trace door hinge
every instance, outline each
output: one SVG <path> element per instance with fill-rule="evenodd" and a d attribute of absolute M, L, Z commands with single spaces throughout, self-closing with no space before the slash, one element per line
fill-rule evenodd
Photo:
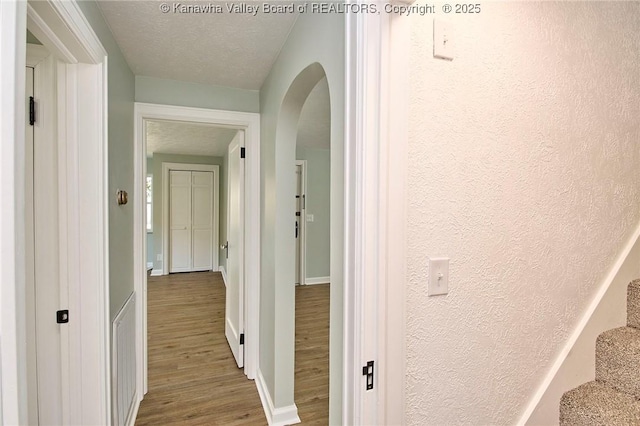
<path fill-rule="evenodd" d="M 240 156 L 240 158 L 245 158 L 246 154 L 245 147 L 241 147 Z"/>
<path fill-rule="evenodd" d="M 366 365 L 367 366 L 363 366 L 363 375 L 366 376 L 366 390 L 370 390 L 374 388 L 374 361 L 368 361 Z"/>
<path fill-rule="evenodd" d="M 244 343 L 244 333 L 241 333 L 240 336 L 240 344 L 243 345 Z"/>
<path fill-rule="evenodd" d="M 33 126 L 36 120 L 35 113 L 35 104 L 34 97 L 30 95 L 29 100 L 29 123 L 32 127 Z"/>
<path fill-rule="evenodd" d="M 67 310 L 58 310 L 56 314 L 58 324 L 68 323 L 69 321 L 69 311 Z"/>

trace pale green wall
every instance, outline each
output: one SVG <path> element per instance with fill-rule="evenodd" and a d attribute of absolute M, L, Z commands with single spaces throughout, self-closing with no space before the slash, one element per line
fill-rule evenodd
<path fill-rule="evenodd" d="M 295 139 L 299 110 L 289 110 L 290 103 L 301 102 L 305 100 L 286 96 L 293 82 L 298 83 L 297 76 L 311 65 L 319 63 L 326 72 L 331 100 L 331 180 L 337 184 L 343 182 L 344 86 L 344 15 L 303 15 L 299 17 L 260 91 L 261 131 L 261 187 L 262 195 L 261 218 L 261 290 L 260 313 L 260 360 L 259 367 L 276 409 L 293 404 L 295 311 L 294 274 L 295 242 L 291 227 L 291 216 L 295 206 L 295 185 L 291 176 L 295 161 Z M 343 214 L 343 186 L 338 184 L 331 194 L 331 275 L 330 384 L 330 424 L 341 424 L 342 348 Z M 320 77 L 310 87 L 306 87 L 307 82 L 302 83 L 308 94 Z"/>
<path fill-rule="evenodd" d="M 78 5 L 108 53 L 108 173 L 109 197 L 108 201 L 109 217 L 109 268 L 110 312 L 112 320 L 133 291 L 133 223 L 133 202 L 118 207 L 114 194 L 119 188 L 129 192 L 129 200 L 134 200 L 133 127 L 133 114 L 135 87 L 134 76 L 113 37 L 95 1 L 79 1 Z"/>
<path fill-rule="evenodd" d="M 163 235 L 162 224 L 162 205 L 163 201 L 162 186 L 162 163 L 183 163 L 198 164 L 217 165 L 221 166 L 220 175 L 223 173 L 222 167 L 223 161 L 222 157 L 184 155 L 162 154 L 154 154 L 152 159 L 153 167 L 153 227 L 154 231 L 153 236 L 153 252 L 152 257 L 154 264 L 154 270 L 161 270 L 163 266 L 163 261 L 157 261 L 157 255 L 162 253 L 163 249 L 162 244 Z M 226 222 L 220 221 L 220 229 L 226 226 Z M 163 253 L 163 260 L 167 257 Z"/>
<path fill-rule="evenodd" d="M 296 160 L 306 160 L 307 178 L 307 185 L 305 196 L 306 214 L 314 214 L 314 222 L 306 222 L 305 251 L 306 278 L 313 278 L 328 277 L 330 273 L 330 150 L 324 149 L 317 149 L 297 146 L 296 151 Z"/>
<path fill-rule="evenodd" d="M 255 90 L 249 90 L 201 84 L 142 76 L 135 76 L 135 98 L 137 102 L 217 109 L 247 112 L 259 112 L 259 92 Z"/>

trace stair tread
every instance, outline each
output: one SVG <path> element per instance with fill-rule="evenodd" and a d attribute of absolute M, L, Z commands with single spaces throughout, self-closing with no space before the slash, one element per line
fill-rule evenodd
<path fill-rule="evenodd" d="M 633 395 L 640 398 L 640 382 L 638 379 L 638 373 L 640 370 L 640 330 L 629 327 L 621 327 L 615 329 L 609 330 L 598 336 L 596 344 L 596 380 L 606 384 L 617 390 Z"/>
<path fill-rule="evenodd" d="M 623 425 L 640 425 L 640 401 L 631 395 L 616 390 L 600 382 L 591 381 L 565 393 L 560 401 L 560 425 L 571 425 L 608 424 Z"/>

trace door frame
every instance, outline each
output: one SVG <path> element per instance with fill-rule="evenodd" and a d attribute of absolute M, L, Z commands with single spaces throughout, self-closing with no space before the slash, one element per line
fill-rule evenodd
<path fill-rule="evenodd" d="M 136 102 L 134 108 L 134 184 L 136 189 L 134 193 L 134 290 L 143 296 L 137 299 L 137 323 L 136 328 L 138 388 L 144 390 L 138 396 L 138 403 L 142 400 L 148 389 L 147 308 L 146 229 L 146 200 L 145 195 L 146 173 L 146 145 L 145 120 L 166 120 L 212 124 L 222 127 L 244 131 L 246 152 L 245 165 L 245 211 L 260 211 L 260 115 L 256 113 L 230 111 Z M 260 215 L 245 215 L 245 257 L 244 261 L 245 293 L 245 357 L 244 372 L 249 379 L 255 379 L 258 361 L 259 337 L 260 263 Z"/>
<path fill-rule="evenodd" d="M 213 173 L 213 221 L 212 256 L 212 271 L 219 271 L 219 204 L 220 190 L 219 186 L 220 178 L 220 166 L 216 165 L 197 164 L 162 162 L 162 192 L 163 196 L 162 207 L 162 225 L 163 235 L 162 240 L 163 254 L 163 275 L 169 275 L 170 254 L 169 239 L 170 216 L 169 205 L 170 190 L 169 179 L 169 172 L 174 170 L 183 171 L 208 171 Z"/>
<path fill-rule="evenodd" d="M 306 285 L 306 212 L 306 204 L 307 182 L 307 160 L 296 160 L 296 166 L 301 166 L 301 177 L 302 181 L 301 184 L 304 201 L 301 208 L 301 214 L 299 234 L 300 242 L 300 252 L 299 254 L 300 258 L 299 275 L 300 285 Z"/>
<path fill-rule="evenodd" d="M 25 223 L 24 207 L 25 159 L 24 104 L 27 27 L 59 60 L 57 67 L 58 162 L 59 220 L 59 280 L 69 285 L 60 302 L 70 310 L 70 322 L 62 328 L 65 363 L 62 367 L 63 392 L 62 401 L 63 420 L 65 424 L 111 424 L 110 402 L 108 258 L 107 79 L 107 54 L 76 2 L 43 1 L 25 2 L 0 2 L 0 169 L 0 188 L 3 192 L 3 205 L 0 211 L 0 235 L 2 243 L 0 261 L 0 291 L 2 347 L 0 351 L 2 418 L 4 424 L 28 424 L 28 385 L 26 368 Z"/>

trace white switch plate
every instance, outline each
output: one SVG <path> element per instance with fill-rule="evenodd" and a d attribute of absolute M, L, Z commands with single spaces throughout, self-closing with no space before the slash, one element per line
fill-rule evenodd
<path fill-rule="evenodd" d="M 428 283 L 428 296 L 444 295 L 448 293 L 449 263 L 450 258 L 445 258 L 429 258 Z"/>
<path fill-rule="evenodd" d="M 157 261 L 162 261 L 163 259 L 162 254 L 157 254 Z"/>
<path fill-rule="evenodd" d="M 312 214 L 307 214 L 306 217 L 306 221 L 309 222 L 314 222 L 314 215 Z"/>
<path fill-rule="evenodd" d="M 433 28 L 433 54 L 435 58 L 450 60 L 454 60 L 454 49 L 455 45 L 454 41 L 453 28 L 452 23 L 438 19 L 434 19 Z"/>

